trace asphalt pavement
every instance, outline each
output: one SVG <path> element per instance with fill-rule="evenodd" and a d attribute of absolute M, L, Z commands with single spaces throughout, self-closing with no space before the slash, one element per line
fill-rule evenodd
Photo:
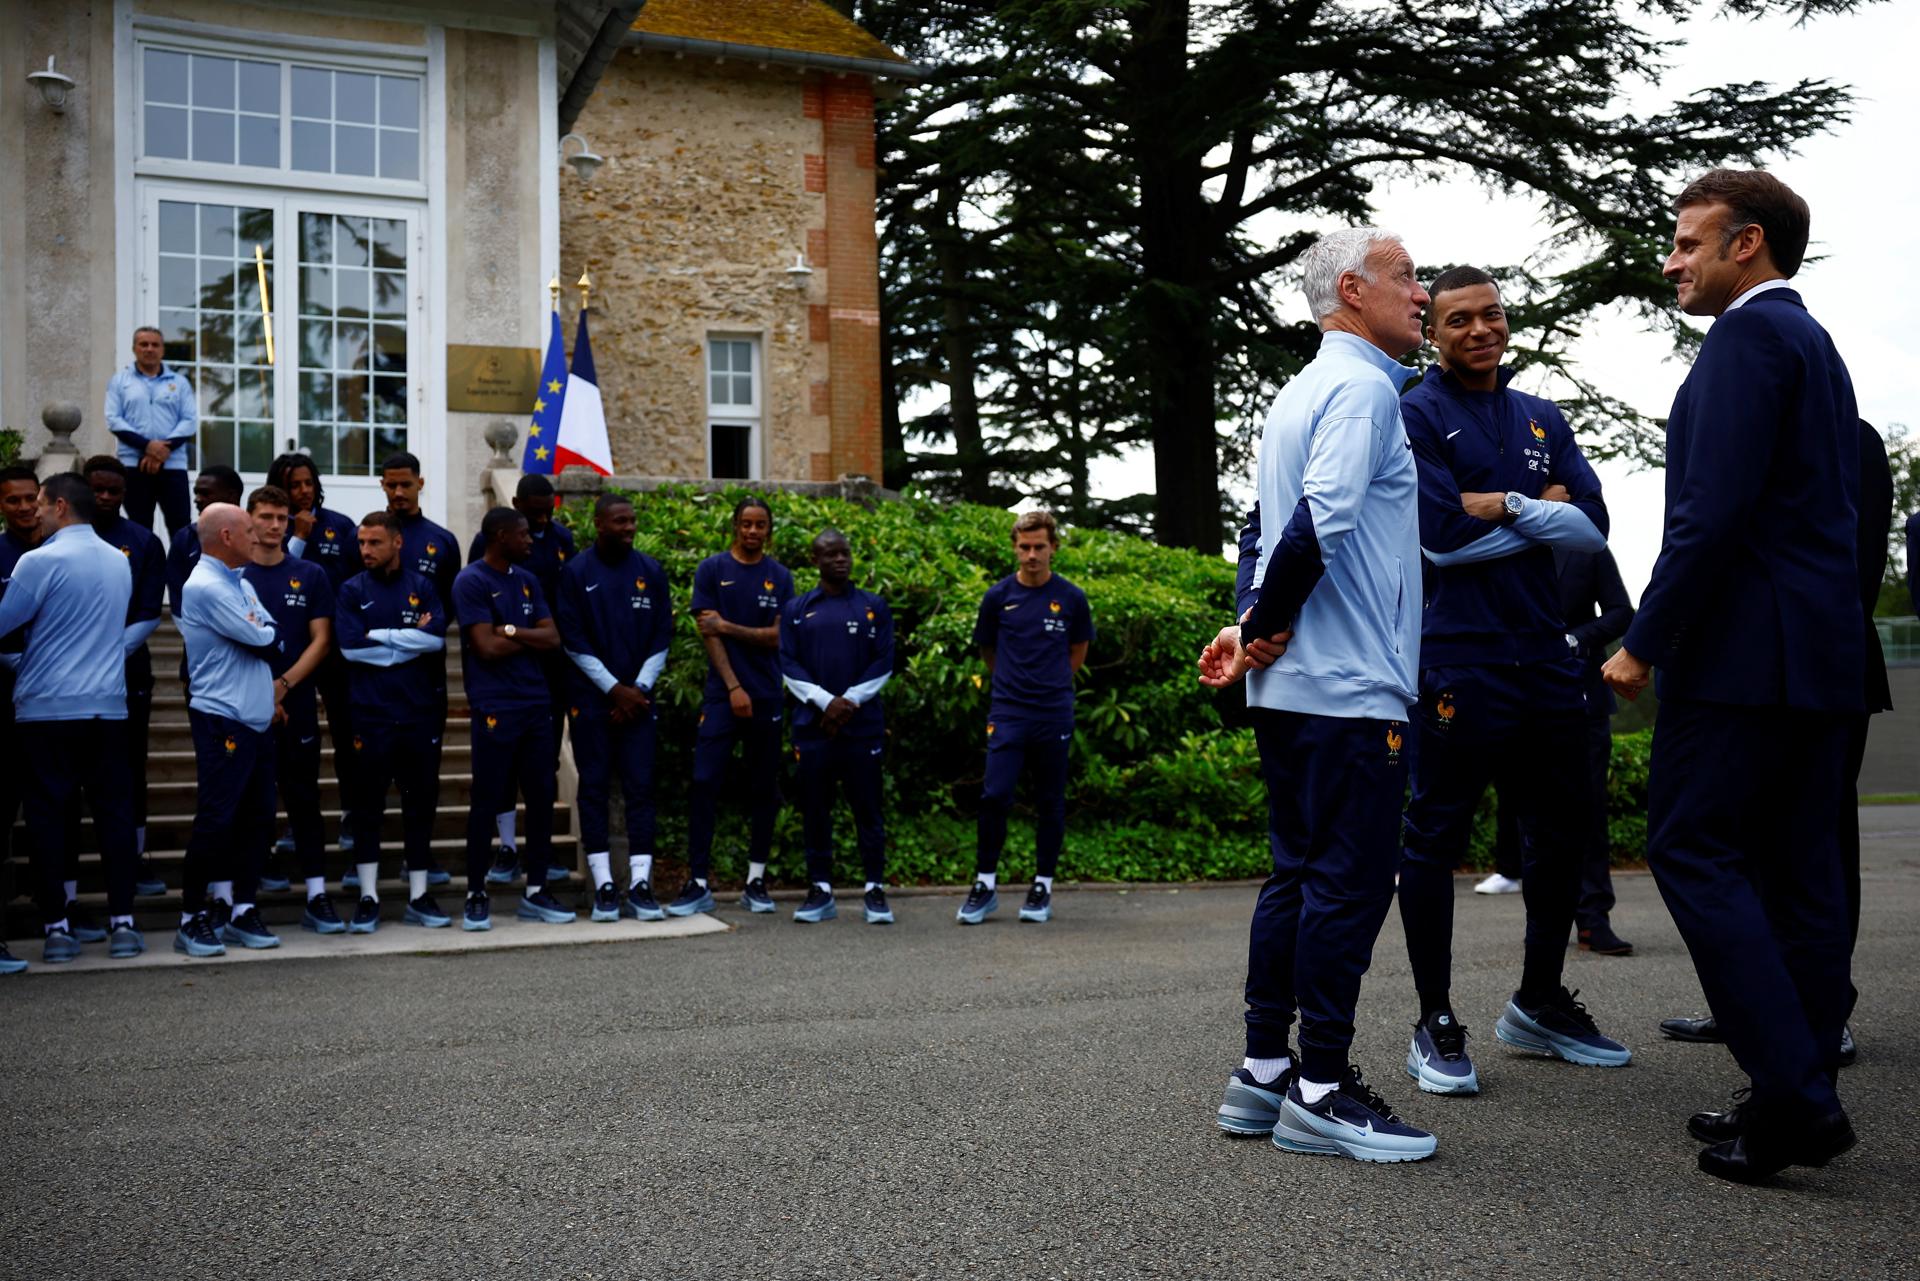
<path fill-rule="evenodd" d="M 0 1276 L 931 1278 L 1913 1276 L 1918 1265 L 1920 981 L 1912 955 L 1920 903 L 1920 808 L 1865 809 L 1865 912 L 1857 956 L 1859 1061 L 1841 1083 L 1862 1143 L 1824 1171 L 1793 1171 L 1774 1188 L 1738 1188 L 1697 1174 L 1685 1116 L 1724 1099 L 1740 1078 L 1722 1048 L 1662 1041 L 1659 1018 L 1704 1010 L 1690 964 L 1648 876 L 1619 876 L 1615 927 L 1639 949 L 1625 960 L 1570 953 L 1568 982 L 1637 1056 L 1626 1070 L 1587 1069 L 1515 1055 L 1493 1040 L 1492 1025 L 1517 974 L 1522 912 L 1518 897 L 1477 898 L 1458 880 L 1455 1006 L 1470 1028 L 1484 1093 L 1468 1100 L 1419 1095 L 1401 1069 L 1414 1004 L 1399 923 L 1390 917 L 1362 996 L 1356 1059 L 1404 1116 L 1439 1133 L 1437 1157 L 1406 1167 L 1297 1156 L 1216 1132 L 1211 1113 L 1241 1051 L 1239 991 L 1252 893 L 1249 888 L 1060 892 L 1052 924 L 1016 924 L 1017 890 L 985 928 L 955 927 L 957 896 L 899 897 L 895 927 L 864 927 L 856 909 L 821 927 L 723 909 L 728 934 L 587 946 L 0 979 Z"/>

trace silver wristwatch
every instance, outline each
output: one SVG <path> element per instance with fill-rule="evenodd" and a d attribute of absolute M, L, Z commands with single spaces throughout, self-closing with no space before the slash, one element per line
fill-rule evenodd
<path fill-rule="evenodd" d="M 1524 510 L 1525 498 L 1517 492 L 1509 491 L 1505 494 L 1503 505 L 1507 515 L 1511 518 L 1517 518 Z"/>

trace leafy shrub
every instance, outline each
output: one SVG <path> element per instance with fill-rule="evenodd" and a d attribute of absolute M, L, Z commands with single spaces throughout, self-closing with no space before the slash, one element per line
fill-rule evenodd
<path fill-rule="evenodd" d="M 1265 801 L 1251 731 L 1223 727 L 1223 703 L 1196 682 L 1194 659 L 1231 611 L 1233 567 L 1223 560 L 1108 531 L 1072 530 L 1065 534 L 1054 568 L 1087 591 L 1098 633 L 1079 681 L 1064 876 L 1090 880 L 1178 880 L 1266 875 Z M 966 881 L 973 871 L 974 819 L 983 772 L 988 673 L 970 641 L 978 604 L 990 584 L 1015 571 L 1007 512 L 911 497 L 869 508 L 843 500 L 775 494 L 773 554 L 794 571 L 799 592 L 815 584 L 807 548 L 817 531 L 830 525 L 846 534 L 854 555 L 854 582 L 888 599 L 896 623 L 896 671 L 885 693 L 888 723 L 887 810 L 890 879 L 900 883 Z M 729 543 L 731 508 L 746 488 L 717 495 L 672 487 L 633 495 L 639 527 L 635 544 L 666 566 L 678 615 L 668 666 L 657 691 L 662 721 L 656 791 L 663 800 L 660 853 L 671 856 L 683 849 L 685 797 L 706 657 L 686 607 L 696 564 Z M 723 878 L 744 873 L 744 824 L 724 807 L 714 860 Z M 1032 827 L 1023 804 L 1015 810 L 1002 871 L 1012 880 L 1031 870 Z M 798 814 L 788 806 L 777 829 L 773 871 L 801 878 Z M 593 539 L 590 501 L 577 499 L 559 514 L 584 545 Z M 843 880 L 857 876 L 849 819 L 841 817 L 838 863 Z"/>

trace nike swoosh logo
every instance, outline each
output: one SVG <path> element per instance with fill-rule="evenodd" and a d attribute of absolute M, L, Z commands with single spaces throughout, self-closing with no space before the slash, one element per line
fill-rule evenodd
<path fill-rule="evenodd" d="M 870 751 L 870 755 L 875 756 L 882 754 L 883 750 L 882 748 L 875 748 Z"/>
<path fill-rule="evenodd" d="M 301 746 L 309 745 L 317 741 L 317 736 L 304 738 L 298 740 Z"/>
<path fill-rule="evenodd" d="M 359 604 L 359 609 L 363 611 L 371 607 L 375 603 L 371 601 L 367 601 Z"/>
<path fill-rule="evenodd" d="M 498 591 L 491 593 L 491 598 L 498 598 L 502 593 Z"/>
<path fill-rule="evenodd" d="M 594 584 L 586 586 L 585 591 L 588 593 L 592 593 L 598 589 L 599 584 Z"/>
<path fill-rule="evenodd" d="M 1018 602 L 1013 604 L 1009 604 L 1003 605 L 1003 611 L 1010 611 L 1019 608 Z"/>
<path fill-rule="evenodd" d="M 728 587 L 733 586 L 736 580 L 721 580 L 719 585 L 723 587 Z"/>
<path fill-rule="evenodd" d="M 1447 434 L 1445 438 L 1446 439 L 1450 440 L 1459 434 L 1462 429 L 1456 429 L 1456 430 Z"/>

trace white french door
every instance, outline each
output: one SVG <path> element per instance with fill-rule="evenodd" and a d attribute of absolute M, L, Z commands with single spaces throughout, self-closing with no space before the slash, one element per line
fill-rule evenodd
<path fill-rule="evenodd" d="M 189 376 L 197 390 L 200 421 L 193 465 L 221 462 L 235 467 L 250 487 L 262 482 L 274 455 L 295 449 L 312 455 L 321 470 L 328 505 L 354 518 L 384 506 L 377 469 L 382 459 L 401 450 L 423 451 L 415 431 L 426 424 L 422 350 L 426 326 L 421 206 L 414 202 L 330 198 L 323 195 L 222 184 L 140 180 L 141 256 L 137 277 L 140 322 L 159 325 L 168 364 Z M 263 262 L 272 315 L 273 358 L 268 358 L 256 246 Z"/>

